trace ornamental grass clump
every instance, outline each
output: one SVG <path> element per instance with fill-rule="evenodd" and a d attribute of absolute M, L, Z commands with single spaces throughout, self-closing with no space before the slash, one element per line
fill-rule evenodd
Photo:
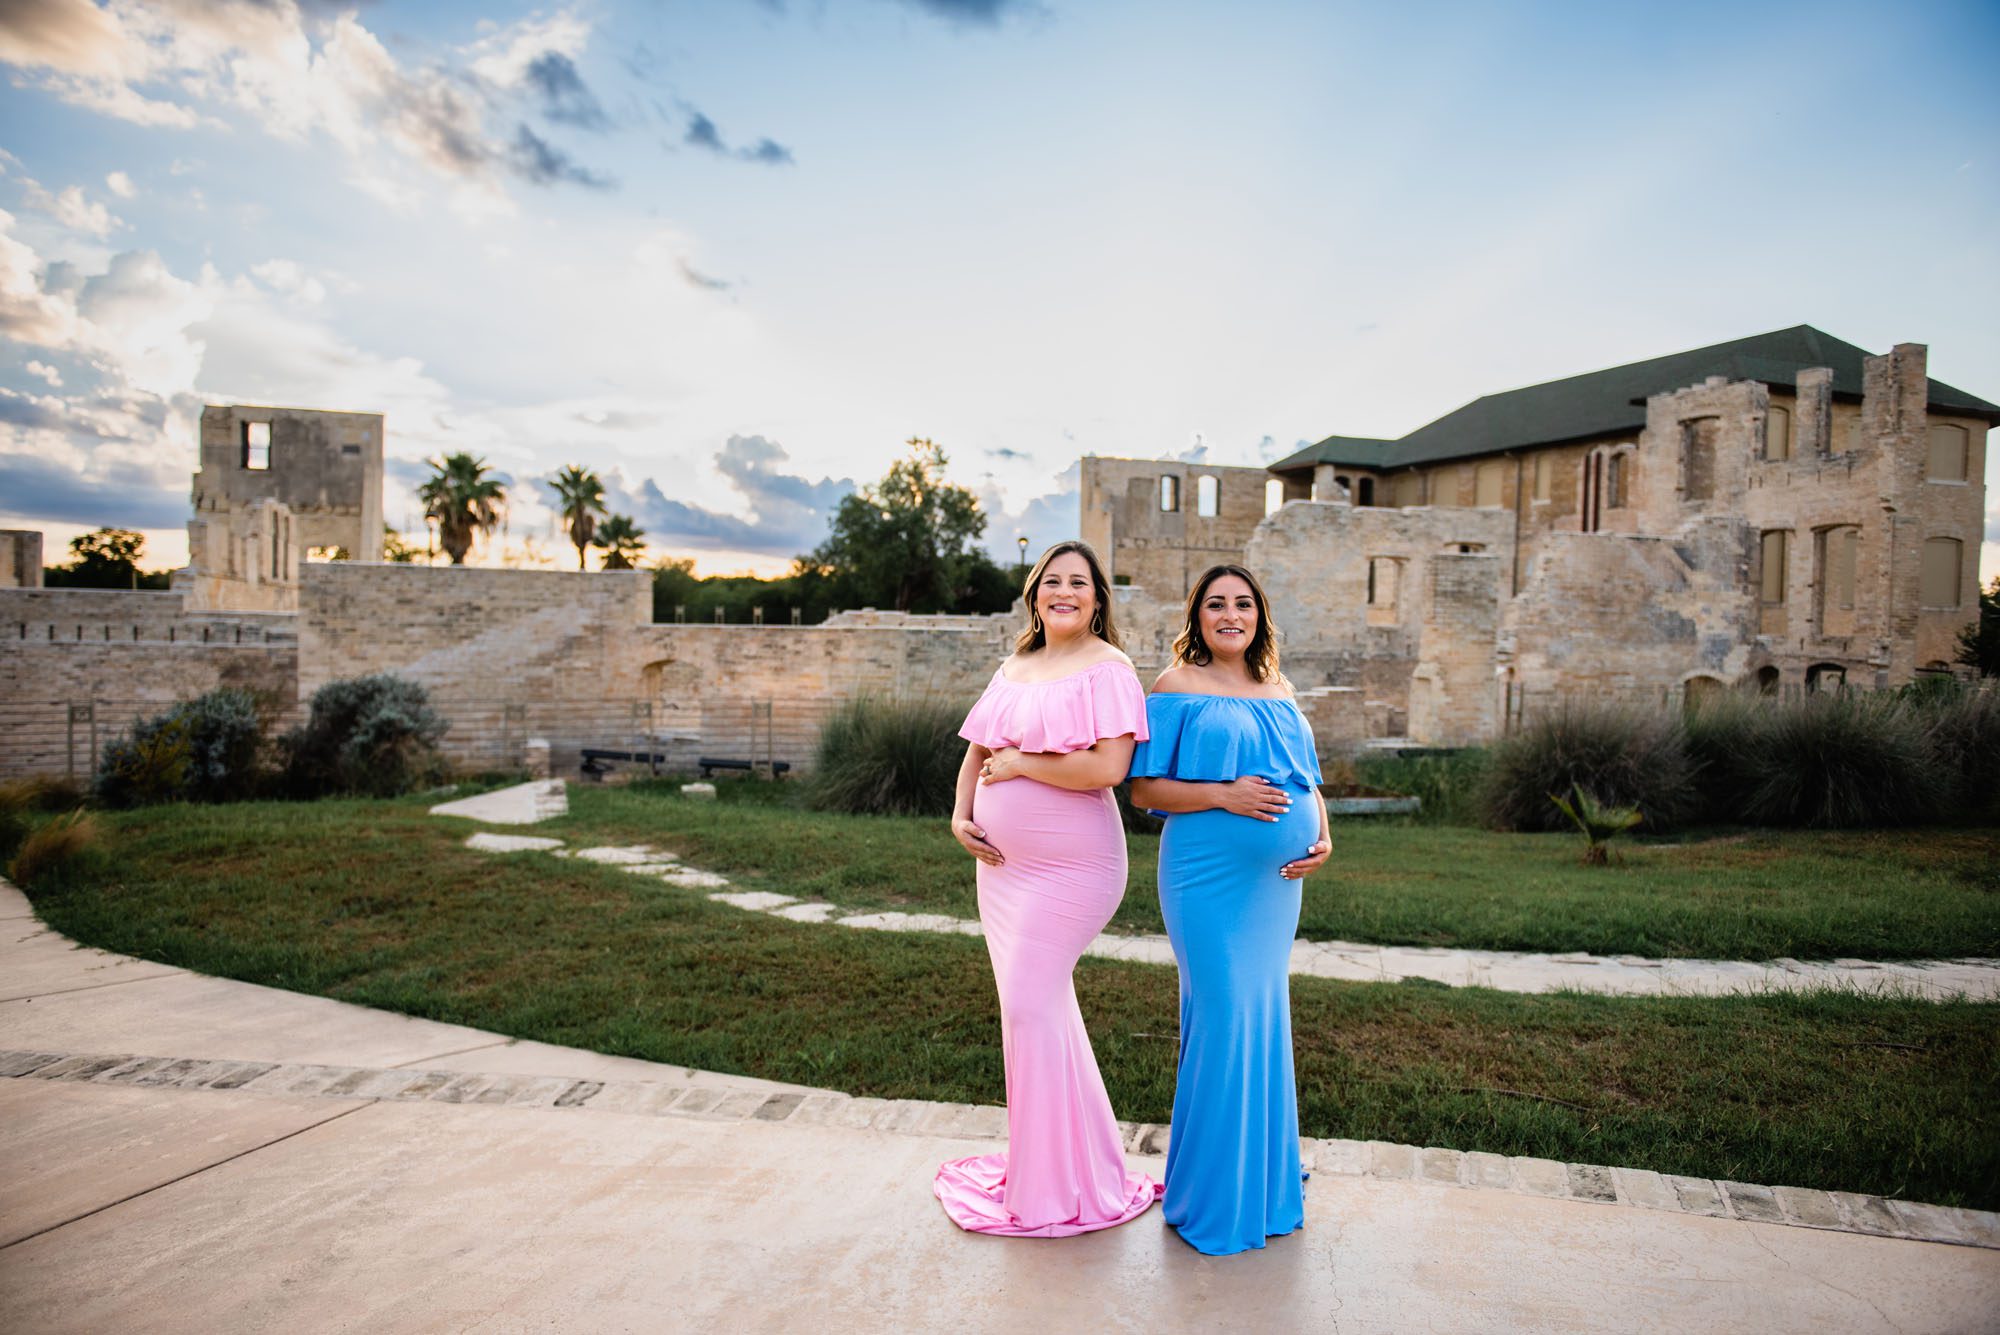
<path fill-rule="evenodd" d="M 100 838 L 100 828 L 90 814 L 80 809 L 53 817 L 30 831 L 7 864 L 7 878 L 23 889 L 46 890 L 58 887 L 66 882 L 70 872 L 97 848 Z"/>
<path fill-rule="evenodd" d="M 1927 713 L 1891 693 L 1822 692 L 1753 713 L 1740 742 L 1746 783 L 1737 819 L 1758 825 L 1830 828 L 1907 825 L 1937 820 L 1948 814 L 1954 787 L 1935 760 Z"/>
<path fill-rule="evenodd" d="M 256 795 L 261 781 L 260 759 L 264 744 L 264 728 L 255 697 L 246 690 L 224 687 L 176 704 L 163 713 L 136 722 L 130 732 L 106 745 L 94 781 L 95 797 L 106 806 L 126 807 L 176 801 L 215 802 L 240 800 Z"/>
<path fill-rule="evenodd" d="M 1488 824 L 1501 829 L 1547 832 L 1568 828 L 1569 822 L 1548 796 L 1581 787 L 1610 807 L 1636 807 L 1644 813 L 1646 828 L 1655 832 L 1674 828 L 1695 815 L 1699 804 L 1680 720 L 1671 714 L 1567 701 L 1492 748 L 1480 788 L 1480 806 Z"/>
<path fill-rule="evenodd" d="M 1608 806 L 1597 801 L 1594 795 L 1573 784 L 1569 798 L 1551 793 L 1550 800 L 1588 841 L 1582 859 L 1584 865 L 1601 866 L 1609 863 L 1608 842 L 1617 835 L 1629 831 L 1645 819 L 1638 808 Z"/>
<path fill-rule="evenodd" d="M 284 786 L 289 795 L 306 798 L 333 795 L 391 796 L 438 781 L 445 769 L 435 746 L 450 725 L 429 704 L 427 691 L 418 683 L 387 673 L 331 682 L 313 693 L 307 721 L 279 739 L 285 757 Z"/>
<path fill-rule="evenodd" d="M 955 783 L 966 745 L 956 734 L 966 711 L 962 703 L 920 698 L 888 699 L 864 696 L 848 700 L 835 709 L 822 727 L 813 774 L 806 784 L 807 803 L 815 809 L 856 814 L 948 816 L 953 808 Z"/>
<path fill-rule="evenodd" d="M 1939 779 L 1950 788 L 1949 806 L 1958 818 L 1976 822 L 2000 822 L 2000 684 L 1981 687 L 1961 687 L 1945 695 L 1927 700 L 1923 715 L 1927 739 Z"/>

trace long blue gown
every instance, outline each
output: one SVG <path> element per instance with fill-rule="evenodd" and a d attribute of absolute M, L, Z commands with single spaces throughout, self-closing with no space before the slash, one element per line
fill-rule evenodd
<path fill-rule="evenodd" d="M 1279 821 L 1268 822 L 1219 810 L 1168 814 L 1160 848 L 1159 895 L 1180 975 L 1180 1060 L 1165 1177 L 1164 1217 L 1190 1245 L 1209 1255 L 1264 1247 L 1267 1237 L 1292 1232 L 1303 1224 L 1302 1184 L 1289 1001 L 1289 958 L 1300 915 L 1302 883 L 1279 875 L 1283 864 L 1304 856 L 1319 835 L 1319 812 L 1311 797 L 1321 778 L 1309 725 L 1291 700 L 1163 693 L 1148 698 L 1149 737 L 1135 752 L 1130 776 L 1224 783 L 1252 773 L 1290 791 L 1294 804 Z"/>

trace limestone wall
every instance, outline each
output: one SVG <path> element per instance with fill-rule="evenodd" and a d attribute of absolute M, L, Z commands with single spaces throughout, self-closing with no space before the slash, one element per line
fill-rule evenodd
<path fill-rule="evenodd" d="M 1262 468 L 1218 467 L 1167 460 L 1129 460 L 1085 456 L 1081 462 L 1081 537 L 1098 551 L 1113 578 L 1143 590 L 1162 604 L 1179 604 L 1196 576 L 1212 564 L 1239 561 L 1251 533 L 1264 517 L 1269 473 Z M 1216 506 L 1213 516 L 1200 514 L 1203 478 L 1213 479 Z M 1162 509 L 1162 478 L 1172 479 L 1177 490 L 1172 509 Z"/>
<path fill-rule="evenodd" d="M 188 614 L 178 593 L 66 589 L 0 589 L 0 737 L 0 779 L 42 773 L 88 778 L 102 743 L 130 726 L 133 720 L 222 685 L 259 691 L 283 723 L 295 714 L 298 653 L 291 616 Z"/>

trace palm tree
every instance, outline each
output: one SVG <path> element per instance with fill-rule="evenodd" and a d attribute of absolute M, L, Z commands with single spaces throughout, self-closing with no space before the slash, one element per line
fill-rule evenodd
<path fill-rule="evenodd" d="M 596 527 L 595 517 L 607 514 L 602 481 L 595 473 L 576 465 L 569 465 L 562 468 L 548 483 L 560 503 L 560 513 L 567 526 L 569 535 L 578 552 L 580 571 L 586 569 L 585 559 Z"/>
<path fill-rule="evenodd" d="M 489 476 L 485 461 L 463 452 L 428 461 L 434 474 L 418 488 L 418 498 L 424 502 L 426 519 L 437 522 L 439 539 L 454 565 L 462 565 L 476 535 L 490 532 L 502 522 L 506 500 L 506 486 L 500 479 Z"/>
<path fill-rule="evenodd" d="M 621 514 L 611 514 L 598 526 L 594 543 L 607 550 L 602 564 L 605 570 L 635 569 L 635 558 L 644 552 L 644 530 L 637 527 L 632 518 Z"/>

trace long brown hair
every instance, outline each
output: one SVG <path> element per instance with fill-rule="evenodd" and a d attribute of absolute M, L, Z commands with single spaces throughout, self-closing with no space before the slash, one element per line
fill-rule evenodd
<path fill-rule="evenodd" d="M 1243 657 L 1252 679 L 1261 683 L 1279 678 L 1279 650 L 1266 596 L 1255 576 L 1245 567 L 1233 564 L 1218 564 L 1205 571 L 1196 582 L 1187 600 L 1184 623 L 1172 646 L 1173 664 L 1205 666 L 1213 660 L 1213 652 L 1201 633 L 1198 610 L 1210 586 L 1221 577 L 1232 575 L 1242 579 L 1249 587 L 1256 607 L 1257 627 Z"/>
<path fill-rule="evenodd" d="M 1099 557 L 1088 544 L 1079 540 L 1070 540 L 1055 544 L 1042 555 L 1028 574 L 1023 586 L 1023 597 L 1028 611 L 1028 625 L 1018 635 L 1014 648 L 1017 653 L 1035 652 L 1046 644 L 1046 633 L 1036 608 L 1036 590 L 1052 560 L 1068 553 L 1076 553 L 1084 559 L 1091 575 L 1097 607 L 1091 626 L 1092 632 L 1109 644 L 1122 650 L 1122 640 L 1115 628 L 1110 585 Z"/>

